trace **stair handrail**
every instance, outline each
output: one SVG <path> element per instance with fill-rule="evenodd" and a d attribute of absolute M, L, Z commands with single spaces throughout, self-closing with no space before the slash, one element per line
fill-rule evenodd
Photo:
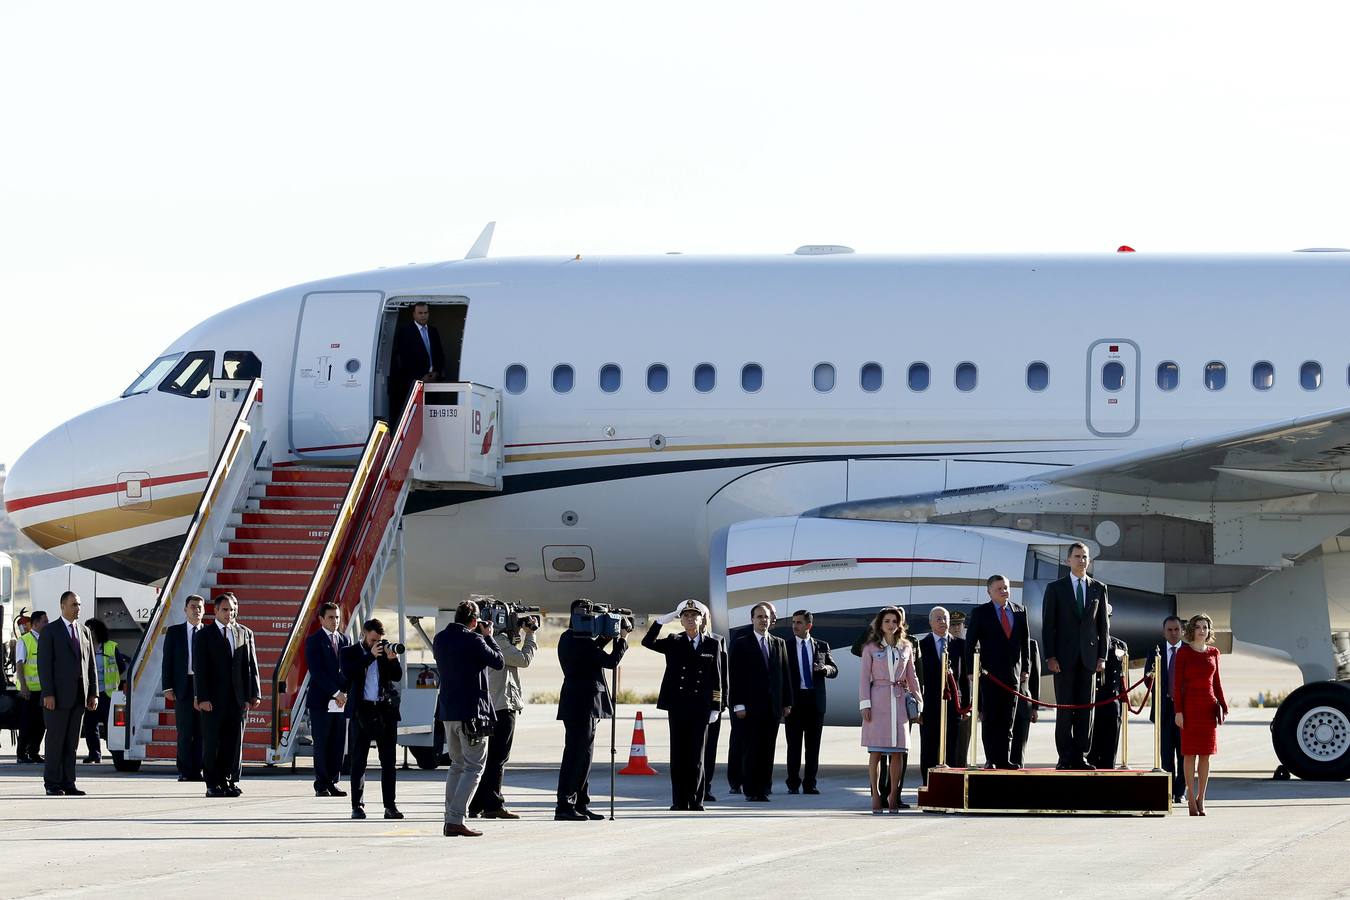
<path fill-rule="evenodd" d="M 353 526 L 358 505 L 376 468 L 388 446 L 389 426 L 382 420 L 377 420 L 372 427 L 356 469 L 306 591 L 273 674 L 271 729 L 271 747 L 275 750 L 281 744 L 281 694 L 297 653 L 309 631 L 309 626 L 324 588 L 334 575 Z M 292 693 L 299 693 L 298 683 Z"/>
<path fill-rule="evenodd" d="M 184 587 L 188 571 L 206 532 L 205 528 L 230 477 L 237 471 L 234 467 L 244 449 L 250 446 L 254 425 L 250 421 L 262 398 L 262 378 L 254 378 L 250 382 L 233 424 L 211 471 L 201 499 L 190 522 L 176 562 L 159 594 L 133 659 L 126 698 L 128 727 L 133 728 L 136 720 L 132 712 L 132 700 L 175 606 L 173 601 Z M 251 468 L 254 460 L 250 457 L 248 463 Z"/>

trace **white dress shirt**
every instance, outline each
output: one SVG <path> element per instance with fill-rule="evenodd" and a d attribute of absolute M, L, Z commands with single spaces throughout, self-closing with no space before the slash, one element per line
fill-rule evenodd
<path fill-rule="evenodd" d="M 807 658 L 808 663 L 813 669 L 815 660 L 815 653 L 813 641 L 794 636 L 796 644 L 794 651 L 800 667 L 803 644 L 806 648 Z M 807 670 L 804 670 L 799 673 L 799 687 L 803 689 L 809 688 L 806 682 Z"/>

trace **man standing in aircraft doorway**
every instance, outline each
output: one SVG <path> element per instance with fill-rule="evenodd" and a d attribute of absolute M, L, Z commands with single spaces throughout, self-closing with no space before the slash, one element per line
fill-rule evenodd
<path fill-rule="evenodd" d="M 1104 673 L 1109 634 L 1107 587 L 1086 574 L 1091 556 L 1085 544 L 1076 542 L 1069 547 L 1069 575 L 1048 585 L 1043 600 L 1042 635 L 1047 668 L 1053 675 L 1057 703 L 1083 705 L 1081 709 L 1059 710 L 1056 717 L 1056 741 L 1059 769 L 1092 769 L 1086 757 L 1091 747 L 1091 709 L 1085 707 L 1092 702 L 1094 673 Z"/>
<path fill-rule="evenodd" d="M 389 402 L 389 421 L 394 424 L 398 421 L 413 385 L 417 380 L 436 381 L 445 370 L 445 354 L 438 331 L 430 322 L 429 304 L 421 302 L 413 304 L 411 321 L 400 322 L 395 332 L 388 380 Z"/>

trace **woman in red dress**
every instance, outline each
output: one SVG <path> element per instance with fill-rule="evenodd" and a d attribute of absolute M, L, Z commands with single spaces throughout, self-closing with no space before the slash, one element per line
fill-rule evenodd
<path fill-rule="evenodd" d="M 1181 731 L 1181 748 L 1190 815 L 1205 815 L 1203 803 L 1209 775 L 1210 757 L 1217 752 L 1216 727 L 1222 723 L 1228 712 L 1219 674 L 1219 650 L 1213 646 L 1212 622 L 1207 615 L 1202 614 L 1191 617 L 1184 630 L 1186 644 L 1176 653 L 1173 690 L 1176 723 Z"/>

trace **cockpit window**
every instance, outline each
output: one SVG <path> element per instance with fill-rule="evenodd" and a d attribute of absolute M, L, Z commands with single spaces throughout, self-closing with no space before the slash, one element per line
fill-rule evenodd
<path fill-rule="evenodd" d="M 193 351 L 182 358 L 160 385 L 159 390 L 172 394 L 194 398 L 206 397 L 209 393 L 215 353 L 211 351 Z"/>
<path fill-rule="evenodd" d="M 251 351 L 224 351 L 222 366 L 222 377 L 227 380 L 248 380 L 261 377 L 262 361 Z"/>
<path fill-rule="evenodd" d="M 122 393 L 121 397 L 126 397 L 136 394 L 148 392 L 163 378 L 183 354 L 175 353 L 158 358 Z"/>

